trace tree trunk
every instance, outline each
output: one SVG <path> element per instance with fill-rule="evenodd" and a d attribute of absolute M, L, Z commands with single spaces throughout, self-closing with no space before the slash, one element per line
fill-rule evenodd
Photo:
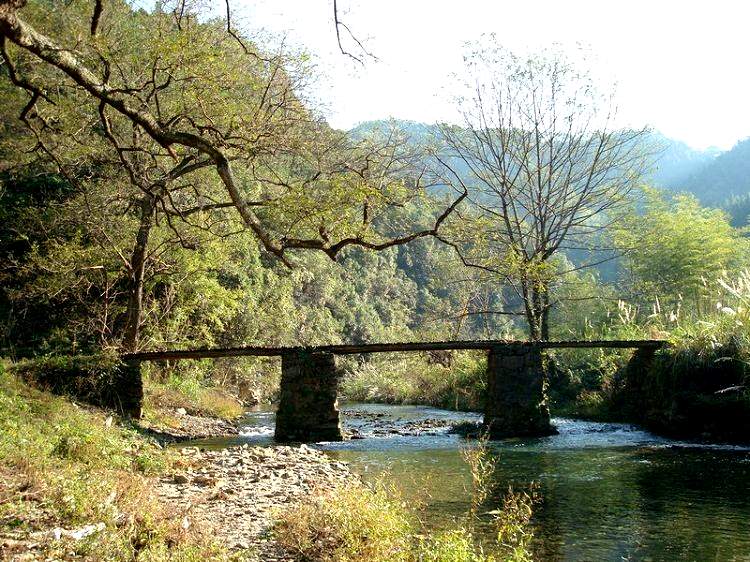
<path fill-rule="evenodd" d="M 122 346 L 125 351 L 137 351 L 143 312 L 143 292 L 144 278 L 150 232 L 153 225 L 153 216 L 155 208 L 155 201 L 151 196 L 146 196 L 139 202 L 140 214 L 140 223 L 131 259 L 131 273 L 126 322 L 123 337 Z"/>
<path fill-rule="evenodd" d="M 542 283 L 523 281 L 523 289 L 524 303 L 528 328 L 529 337 L 531 341 L 549 340 L 549 313 L 550 309 L 548 287 Z"/>
<path fill-rule="evenodd" d="M 526 278 L 522 277 L 521 280 L 521 291 L 523 300 L 525 316 L 527 323 L 529 338 L 531 341 L 538 340 L 536 326 L 536 322 L 533 309 L 533 298 L 531 288 Z"/>
<path fill-rule="evenodd" d="M 540 333 L 542 341 L 547 341 L 550 339 L 549 318 L 550 308 L 549 304 L 545 301 L 544 307 L 541 314 L 541 322 Z M 546 297 L 544 300 L 547 301 Z"/>

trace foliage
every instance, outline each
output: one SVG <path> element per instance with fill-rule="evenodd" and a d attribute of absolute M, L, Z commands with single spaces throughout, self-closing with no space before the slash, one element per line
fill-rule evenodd
<path fill-rule="evenodd" d="M 653 337 L 667 340 L 670 346 L 660 351 L 653 362 L 630 363 L 631 353 L 613 352 L 584 353 L 577 351 L 556 352 L 552 364 L 550 385 L 555 413 L 605 420 L 627 420 L 645 424 L 661 433 L 745 442 L 750 432 L 746 422 L 750 408 L 747 365 L 750 358 L 750 316 L 750 273 L 742 271 L 733 275 L 726 274 L 706 284 L 715 288 L 704 297 L 714 299 L 714 306 L 706 306 L 700 316 L 678 301 L 676 308 L 664 308 L 656 303 L 648 313 L 639 313 L 636 307 L 623 302 L 619 303 L 617 314 L 600 327 L 599 337 L 618 339 Z"/>
<path fill-rule="evenodd" d="M 322 491 L 304 503 L 283 512 L 275 530 L 276 539 L 286 549 L 303 560 L 327 562 L 347 562 L 352 561 L 375 562 L 398 561 L 405 562 L 410 560 L 411 523 L 408 514 L 396 501 L 392 501 L 384 488 L 353 485 L 332 490 Z"/>
<path fill-rule="evenodd" d="M 750 193 L 745 193 L 747 194 L 733 196 L 727 199 L 722 203 L 721 207 L 729 215 L 732 226 L 737 227 L 747 227 L 750 217 Z"/>
<path fill-rule="evenodd" d="M 631 249 L 627 255 L 627 265 L 631 289 L 640 300 L 652 303 L 658 300 L 671 307 L 681 307 L 680 301 L 690 299 L 690 310 L 700 314 L 701 306 L 705 306 L 706 297 L 713 297 L 718 278 L 726 271 L 737 270 L 748 256 L 748 243 L 738 230 L 733 229 L 726 214 L 721 211 L 703 208 L 694 196 L 678 194 L 669 199 L 657 191 L 648 189 L 644 211 L 634 212 L 617 236 L 620 245 Z"/>
<path fill-rule="evenodd" d="M 139 373 L 133 371 L 134 367 L 122 363 L 115 354 L 100 354 L 88 356 L 51 356 L 25 360 L 17 363 L 12 368 L 13 373 L 23 380 L 40 388 L 59 394 L 70 395 L 94 405 L 111 408 L 124 413 L 130 413 L 128 409 L 132 404 L 129 391 L 133 384 L 133 377 L 140 377 Z"/>
<path fill-rule="evenodd" d="M 495 459 L 483 438 L 462 450 L 472 477 L 472 502 L 465 524 L 452 529 L 425 531 L 419 528 L 418 521 L 396 490 L 385 487 L 379 483 L 373 486 L 358 484 L 315 493 L 310 499 L 281 514 L 274 530 L 278 542 L 300 559 L 313 562 L 361 560 L 371 562 L 394 560 L 409 562 L 527 562 L 531 561 L 530 542 L 533 536 L 530 526 L 533 504 L 537 499 L 534 491 L 518 493 L 510 489 L 504 497 L 502 508 L 489 512 L 498 531 L 495 544 L 483 545 L 476 540 L 472 530 L 480 515 L 479 508 L 493 496 Z"/>
<path fill-rule="evenodd" d="M 359 484 L 319 492 L 305 502 L 281 514 L 274 531 L 276 539 L 288 550 L 302 560 L 313 562 L 344 562 L 348 561 L 381 562 L 393 560 L 407 562 L 527 562 L 531 560 L 527 546 L 531 537 L 528 528 L 531 511 L 531 497 L 525 494 L 519 495 L 511 491 L 503 509 L 497 512 L 505 514 L 496 519 L 499 527 L 496 553 L 486 553 L 468 528 L 463 527 L 424 534 L 418 531 L 414 516 L 393 490 L 387 490 L 380 486 L 370 487 Z"/>
<path fill-rule="evenodd" d="M 452 352 L 449 364 L 443 365 L 416 354 L 389 354 L 373 358 L 361 363 L 352 365 L 344 377 L 340 390 L 344 399 L 357 402 L 376 402 L 396 404 L 423 404 L 450 409 L 475 411 L 483 409 L 484 390 L 486 383 L 486 359 L 480 354 L 465 352 Z"/>
<path fill-rule="evenodd" d="M 506 559 L 515 562 L 528 562 L 532 560 L 529 548 L 533 535 L 529 530 L 530 521 L 533 513 L 532 508 L 537 499 L 533 493 L 523 492 L 517 493 L 511 487 L 505 496 L 502 509 L 495 513 L 498 532 L 497 540 L 504 551 Z"/>
<path fill-rule="evenodd" d="M 497 460 L 490 452 L 487 446 L 488 436 L 486 435 L 480 437 L 474 445 L 462 448 L 462 455 L 464 460 L 468 466 L 471 474 L 471 505 L 468 514 L 471 523 L 478 517 L 480 508 L 485 501 L 492 495 L 494 484 L 492 478 L 496 468 Z"/>
<path fill-rule="evenodd" d="M 156 415 L 162 415 L 165 410 L 176 410 L 182 408 L 189 414 L 200 416 L 206 416 L 230 420 L 234 420 L 243 415 L 244 408 L 240 400 L 230 395 L 223 389 L 219 387 L 207 387 L 194 379 L 179 377 L 173 374 L 164 384 L 147 379 L 144 391 L 144 414 L 146 418 Z"/>
<path fill-rule="evenodd" d="M 486 556 L 477 547 L 473 536 L 469 531 L 460 528 L 436 533 L 425 538 L 420 543 L 416 560 L 420 562 L 492 562 L 496 560 L 493 556 Z"/>
<path fill-rule="evenodd" d="M 494 35 L 470 45 L 466 60 L 465 95 L 457 100 L 463 127 L 443 125 L 440 136 L 445 148 L 436 155 L 447 176 L 467 190 L 470 206 L 447 235 L 467 265 L 494 275 L 495 283 L 513 290 L 519 305 L 503 312 L 522 315 L 528 326 L 529 339 L 546 340 L 550 337 L 549 314 L 554 305 L 553 283 L 567 273 L 584 269 L 609 258 L 613 252 L 606 241 L 611 227 L 619 222 L 629 197 L 645 170 L 645 130 L 620 130 L 613 128 L 614 102 L 611 92 L 602 92 L 586 68 L 572 63 L 562 52 L 543 51 L 529 56 L 518 55 L 499 45 Z M 561 254 L 584 250 L 585 256 L 572 269 L 566 266 Z"/>

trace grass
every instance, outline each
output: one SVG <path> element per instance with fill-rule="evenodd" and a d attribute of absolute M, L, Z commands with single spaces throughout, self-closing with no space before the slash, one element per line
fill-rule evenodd
<path fill-rule="evenodd" d="M 381 486 L 349 485 L 318 493 L 307 501 L 283 513 L 274 531 L 278 542 L 298 559 L 313 562 L 492 562 L 503 560 L 526 560 L 485 553 L 469 529 L 462 527 L 426 535 L 422 533 L 416 517 L 394 494 Z"/>
<path fill-rule="evenodd" d="M 33 389 L 20 381 L 3 364 L 0 368 L 0 536 L 17 540 L 39 542 L 41 550 L 34 553 L 42 558 L 59 560 L 76 558 L 120 561 L 169 561 L 230 560 L 230 555 L 207 534 L 177 514 L 171 513 L 155 499 L 151 489 L 152 477 L 170 469 L 173 459 L 170 454 L 132 429 L 122 426 L 106 412 L 77 405 L 64 398 Z M 103 524 L 103 529 L 81 540 L 43 538 L 43 534 L 56 527 L 67 529 L 79 528 L 91 524 Z"/>
<path fill-rule="evenodd" d="M 398 354 L 379 354 L 366 363 L 353 365 L 348 368 L 341 385 L 341 395 L 344 400 L 360 402 L 374 402 L 394 404 L 420 404 L 456 410 L 474 411 L 483 409 L 483 397 L 486 384 L 486 359 L 483 354 L 468 352 L 456 352 L 453 356 L 453 362 L 449 367 L 429 362 L 423 355 L 410 353 Z"/>
<path fill-rule="evenodd" d="M 701 305 L 694 310 L 684 309 L 682 300 L 672 309 L 663 307 L 658 299 L 645 311 L 621 302 L 612 324 L 595 337 L 618 339 L 658 337 L 669 341 L 669 347 L 659 351 L 652 362 L 635 366 L 627 366 L 628 356 L 610 352 L 590 355 L 584 358 L 573 353 L 558 353 L 551 379 L 552 413 L 609 421 L 631 421 L 643 424 L 660 433 L 688 438 L 697 438 L 744 443 L 750 441 L 750 271 L 743 271 L 732 277 L 725 276 L 716 281 L 716 290 L 706 294 Z"/>
<path fill-rule="evenodd" d="M 149 378 L 145 378 L 144 393 L 144 412 L 146 417 L 152 419 L 156 417 L 168 418 L 170 412 L 182 408 L 189 414 L 200 416 L 206 416 L 230 420 L 238 419 L 244 412 L 244 408 L 241 402 L 218 387 L 208 387 L 193 379 L 180 379 L 176 377 L 172 377 L 163 382 L 158 382 Z"/>
<path fill-rule="evenodd" d="M 288 551 L 300 559 L 312 561 L 335 561 L 339 562 L 358 561 L 378 562 L 382 561 L 405 562 L 410 560 L 412 525 L 410 514 L 391 498 L 384 488 L 350 485 L 319 492 L 308 500 L 282 513 L 275 531 L 276 539 Z"/>

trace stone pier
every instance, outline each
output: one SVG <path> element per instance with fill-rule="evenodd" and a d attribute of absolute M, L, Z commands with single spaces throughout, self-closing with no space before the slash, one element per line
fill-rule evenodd
<path fill-rule="evenodd" d="M 337 397 L 338 376 L 335 365 L 335 356 L 330 353 L 316 353 L 297 351 L 282 354 L 282 373 L 279 405 L 276 416 L 275 440 L 283 442 L 341 441 L 342 437 Z"/>
<path fill-rule="evenodd" d="M 141 363 L 138 361 L 128 361 L 123 363 L 120 369 L 120 376 L 118 380 L 118 386 L 114 389 L 117 394 L 116 403 L 123 415 L 138 419 L 142 418 L 143 412 L 143 402 L 144 396 L 143 379 L 141 369 Z"/>
<path fill-rule="evenodd" d="M 547 385 L 541 348 L 531 345 L 511 345 L 492 347 L 488 353 L 486 402 L 485 406 L 484 425 L 491 439 L 498 439 L 521 436 L 541 436 L 557 433 L 551 425 L 546 393 Z"/>

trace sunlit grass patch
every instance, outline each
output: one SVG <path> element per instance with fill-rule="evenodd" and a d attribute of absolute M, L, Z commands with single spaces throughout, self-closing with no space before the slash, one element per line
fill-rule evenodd
<path fill-rule="evenodd" d="M 31 388 L 4 369 L 0 369 L 0 536 L 10 536 L 41 545 L 34 553 L 44 559 L 139 560 L 167 561 L 229 560 L 231 556 L 220 546 L 215 544 L 211 535 L 202 531 L 180 514 L 172 513 L 156 500 L 152 490 L 152 477 L 167 470 L 173 462 L 172 455 L 134 430 L 123 426 L 107 412 L 77 405 L 66 399 Z M 54 528 L 79 529 L 88 525 L 97 525 L 96 530 L 83 539 L 56 538 L 50 533 Z"/>
<path fill-rule="evenodd" d="M 372 488 L 355 484 L 319 492 L 310 499 L 282 513 L 275 531 L 278 542 L 289 552 L 302 560 L 321 561 L 405 562 L 410 560 L 412 522 L 408 512 L 381 487 Z"/>
<path fill-rule="evenodd" d="M 482 354 L 470 352 L 457 352 L 452 355 L 452 362 L 448 365 L 429 362 L 423 355 L 411 353 L 397 354 L 384 354 L 380 357 L 373 358 L 365 363 L 349 367 L 341 385 L 341 393 L 343 398 L 350 401 L 401 404 L 422 404 L 458 410 L 479 410 L 483 408 L 483 396 L 486 383 L 486 361 Z"/>
<path fill-rule="evenodd" d="M 192 379 L 182 379 L 175 377 L 161 383 L 146 378 L 145 385 L 145 398 L 144 411 L 146 416 L 154 421 L 158 421 L 168 426 L 177 427 L 180 421 L 170 414 L 180 408 L 191 414 L 215 417 L 230 420 L 240 417 L 244 411 L 242 403 L 236 398 L 227 394 L 224 390 L 218 388 L 204 386 L 199 381 Z"/>

